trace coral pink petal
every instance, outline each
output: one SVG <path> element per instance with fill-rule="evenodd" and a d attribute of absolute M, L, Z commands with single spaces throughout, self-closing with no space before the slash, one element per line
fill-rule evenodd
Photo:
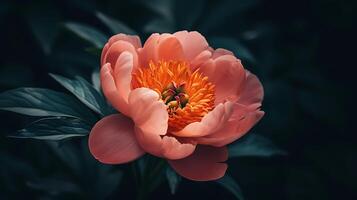
<path fill-rule="evenodd" d="M 135 124 L 135 128 L 136 136 L 140 144 L 145 151 L 157 156 L 166 158 L 171 159 L 178 159 L 183 158 L 189 155 L 193 152 L 195 148 L 194 144 L 180 142 L 176 138 L 168 136 L 163 136 L 166 134 L 168 126 L 168 115 L 165 104 L 159 100 L 159 95 L 154 91 L 150 89 L 146 88 L 139 88 L 134 90 L 130 93 L 129 100 L 129 105 L 132 109 L 131 110 L 131 116 Z"/>
<path fill-rule="evenodd" d="M 231 115 L 233 110 L 233 103 L 231 102 L 227 102 L 223 103 L 219 104 L 210 112 L 204 116 L 200 122 L 194 122 L 188 125 L 180 131 L 172 133 L 173 134 L 177 136 L 184 137 L 199 137 L 203 136 L 208 135 L 217 131 L 227 122 Z"/>
<path fill-rule="evenodd" d="M 168 114 L 166 109 L 166 105 L 161 101 L 159 101 L 159 95 L 154 91 L 150 89 L 146 88 L 137 88 L 130 93 L 129 98 L 130 115 L 134 122 L 135 123 L 136 133 L 138 140 L 143 149 L 150 153 L 158 156 L 162 156 L 162 140 L 161 136 L 166 134 L 168 126 Z"/>
<path fill-rule="evenodd" d="M 172 36 L 171 36 L 159 40 L 158 44 L 157 45 L 157 59 L 160 60 L 182 60 L 184 59 L 184 55 L 183 48 L 181 45 L 181 44 L 178 39 Z"/>
<path fill-rule="evenodd" d="M 247 133 L 263 116 L 264 112 L 259 110 L 259 104 L 248 106 L 236 103 L 234 106 L 234 112 L 231 117 L 227 124 L 221 129 L 210 135 L 205 137 L 197 138 L 197 143 L 221 147 L 219 146 L 224 146 L 238 139 Z"/>
<path fill-rule="evenodd" d="M 133 64 L 134 68 L 136 68 L 138 64 L 138 56 L 135 48 L 131 43 L 121 40 L 115 42 L 111 45 L 110 46 L 107 51 L 103 58 L 103 63 L 101 64 L 110 63 L 112 67 L 116 65 L 114 64 L 118 61 L 117 60 L 121 54 L 122 53 L 126 51 L 131 53 L 133 57 Z"/>
<path fill-rule="evenodd" d="M 105 64 L 104 60 L 104 56 L 105 56 L 110 46 L 114 43 L 121 40 L 124 41 L 129 42 L 135 49 L 141 48 L 141 42 L 139 37 L 138 36 L 134 36 L 122 34 L 118 34 L 111 37 L 108 42 L 104 47 L 102 51 L 101 58 L 101 65 L 103 65 Z"/>
<path fill-rule="evenodd" d="M 111 67 L 110 63 L 106 63 L 108 64 L 103 65 L 100 72 L 101 87 L 105 96 L 115 109 L 118 110 L 124 114 L 128 116 L 129 112 L 129 109 L 126 98 L 125 100 L 123 96 L 124 95 L 120 95 L 113 76 L 113 70 Z"/>
<path fill-rule="evenodd" d="M 213 52 L 212 59 L 215 59 L 221 56 L 226 55 L 230 55 L 234 56 L 234 54 L 230 51 L 225 49 L 219 48 L 217 50 L 216 48 Z"/>
<path fill-rule="evenodd" d="M 196 146 L 195 144 L 187 143 L 182 143 L 179 141 L 174 137 L 168 136 L 164 136 L 162 141 L 163 157 L 174 160 L 177 159 L 181 159 L 186 157 L 190 155 L 194 152 Z"/>
<path fill-rule="evenodd" d="M 125 102 L 127 105 L 129 93 L 131 92 L 131 86 L 133 66 L 134 66 L 133 58 L 132 54 L 126 51 L 124 51 L 119 57 L 115 65 L 114 72 L 114 78 L 118 92 L 121 97 Z"/>
<path fill-rule="evenodd" d="M 156 61 L 156 49 L 158 41 L 160 37 L 160 34 L 156 33 L 154 34 L 152 34 L 146 41 L 142 49 L 141 48 L 139 52 L 140 62 L 140 67 L 145 67 L 149 66 L 150 59 L 151 60 Z"/>
<path fill-rule="evenodd" d="M 180 31 L 173 34 L 180 42 L 183 48 L 184 53 L 187 61 L 191 61 L 192 60 L 203 51 L 208 49 L 209 46 L 205 38 L 199 33 L 195 31 L 190 32 L 186 31 Z"/>
<path fill-rule="evenodd" d="M 198 68 L 204 63 L 209 60 L 212 56 L 212 53 L 208 50 L 204 50 L 206 51 L 203 51 L 194 58 L 191 62 L 191 70 L 194 71 Z"/>
<path fill-rule="evenodd" d="M 245 79 L 245 71 L 239 59 L 231 55 L 223 55 L 202 65 L 199 70 L 205 75 L 209 77 L 207 78 L 215 85 L 216 95 L 216 105 L 220 103 L 225 102 L 226 100 L 234 102 L 237 100 L 239 91 L 241 86 Z"/>
<path fill-rule="evenodd" d="M 227 164 L 221 162 L 227 161 L 228 156 L 227 147 L 219 147 L 219 148 L 207 146 L 197 146 L 195 152 L 189 156 L 183 159 L 177 160 L 170 160 L 168 161 L 171 166 L 177 173 L 186 178 L 191 180 L 198 181 L 207 181 L 216 180 L 224 176 L 227 169 Z"/>
<path fill-rule="evenodd" d="M 240 94 L 238 101 L 238 103 L 246 105 L 248 105 L 262 102 L 264 96 L 264 92 L 263 87 L 261 83 L 257 77 L 253 74 L 246 70 L 246 82 L 245 80 L 244 86 Z"/>
<path fill-rule="evenodd" d="M 134 130 L 134 123 L 128 118 L 122 115 L 118 114 L 114 114 L 106 117 L 97 122 L 91 131 L 89 138 L 89 148 L 91 153 L 95 158 L 101 162 L 109 164 L 120 164 L 129 162 L 134 160 L 141 156 L 145 153 L 139 145 L 136 140 Z"/>
<path fill-rule="evenodd" d="M 134 46 L 136 48 L 140 48 L 142 47 L 140 38 L 138 36 L 134 35 L 128 35 L 120 33 L 120 34 L 115 35 L 110 38 L 108 42 L 111 45 L 117 41 L 121 40 L 124 41 L 128 42 Z"/>

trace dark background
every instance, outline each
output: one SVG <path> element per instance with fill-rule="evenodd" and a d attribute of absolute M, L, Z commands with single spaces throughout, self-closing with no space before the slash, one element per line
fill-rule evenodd
<path fill-rule="evenodd" d="M 195 1 L 191 0 L 161 1 L 130 0 L 82 1 L 77 0 L 39 1 L 25 1 L 1 0 L 0 5 L 0 91 L 21 87 L 41 87 L 64 91 L 59 85 L 48 76 L 49 72 L 72 77 L 79 74 L 89 80 L 93 70 L 99 68 L 99 56 L 87 49 L 93 46 L 64 27 L 65 22 L 77 22 L 94 27 L 108 36 L 114 34 L 95 16 L 98 11 L 118 20 L 135 30 L 144 42 L 152 32 L 172 32 L 185 29 L 200 31 L 214 47 L 224 47 L 234 51 L 246 68 L 258 75 L 262 82 L 266 93 L 262 109 L 267 113 L 262 120 L 252 131 L 268 137 L 278 146 L 288 152 L 288 156 L 277 156 L 265 158 L 247 157 L 229 160 L 230 166 L 228 171 L 238 182 L 246 199 L 300 200 L 304 199 L 357 199 L 357 162 L 356 157 L 354 87 L 356 78 L 354 73 L 356 52 L 354 41 L 356 35 L 356 1 L 330 0 L 301 0 L 297 1 L 267 0 Z M 71 199 L 76 198 L 91 199 L 132 199 L 135 194 L 135 186 L 130 179 L 131 174 L 124 174 L 118 187 L 118 181 L 122 175 L 97 163 L 88 153 L 85 143 L 86 138 L 72 140 L 57 144 L 42 141 L 7 138 L 8 134 L 22 128 L 34 119 L 9 112 L 0 111 L 0 199 Z M 165 181 L 151 196 L 152 199 L 235 199 L 230 193 L 213 183 L 195 183 L 184 179 L 175 196 L 171 196 Z M 57 145 L 63 145 L 62 151 L 58 151 Z M 120 166 L 124 171 L 127 166 Z"/>

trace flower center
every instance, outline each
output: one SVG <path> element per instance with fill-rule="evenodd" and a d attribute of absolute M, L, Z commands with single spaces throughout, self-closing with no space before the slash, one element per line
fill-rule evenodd
<path fill-rule="evenodd" d="M 192 72 L 188 64 L 181 61 L 160 61 L 156 63 L 150 62 L 148 67 L 144 68 L 140 68 L 133 74 L 132 89 L 143 87 L 149 88 L 157 92 L 162 100 L 167 105 L 167 109 L 169 116 L 169 131 L 178 131 L 182 129 L 187 125 L 191 123 L 201 121 L 202 117 L 206 115 L 209 111 L 213 110 L 214 106 L 215 96 L 214 85 L 208 81 L 208 77 L 205 76 L 197 70 Z"/>

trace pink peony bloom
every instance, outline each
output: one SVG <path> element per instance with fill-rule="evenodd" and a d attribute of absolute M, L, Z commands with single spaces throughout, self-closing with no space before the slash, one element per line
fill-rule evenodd
<path fill-rule="evenodd" d="M 120 114 L 114 114 L 101 119 L 92 129 L 89 138 L 89 148 L 94 157 L 103 163 L 114 164 L 126 163 L 134 160 L 146 153 L 166 159 L 173 169 L 182 176 L 192 180 L 205 181 L 219 179 L 224 175 L 228 165 L 223 162 L 227 160 L 228 154 L 226 146 L 244 135 L 261 119 L 264 113 L 260 108 L 263 97 L 263 88 L 257 77 L 243 68 L 241 61 L 234 56 L 232 52 L 222 49 L 212 49 L 202 35 L 197 32 L 180 31 L 173 34 L 152 34 L 142 47 L 140 37 L 121 34 L 111 37 L 103 49 L 101 57 L 101 69 L 100 74 L 102 89 L 107 99 Z"/>

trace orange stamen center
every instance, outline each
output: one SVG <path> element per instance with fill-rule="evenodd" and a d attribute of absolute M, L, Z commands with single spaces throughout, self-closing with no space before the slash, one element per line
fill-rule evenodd
<path fill-rule="evenodd" d="M 133 79 L 132 83 L 133 89 L 143 87 L 149 88 L 157 92 L 162 100 L 167 105 L 167 109 L 169 116 L 169 131 L 178 131 L 182 129 L 187 125 L 193 122 L 201 121 L 202 117 L 214 108 L 215 94 L 215 90 L 214 92 L 215 85 L 209 82 L 207 77 L 202 74 L 197 70 L 192 72 L 188 64 L 181 61 L 160 61 L 156 63 L 150 62 L 148 67 L 144 68 L 139 68 L 133 75 Z"/>

